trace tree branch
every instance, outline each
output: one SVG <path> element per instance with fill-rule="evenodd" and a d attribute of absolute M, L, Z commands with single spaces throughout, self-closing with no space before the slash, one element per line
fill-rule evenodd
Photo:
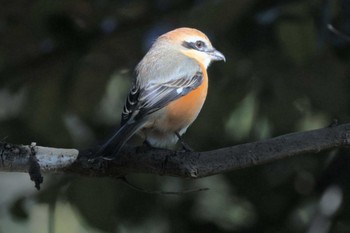
<path fill-rule="evenodd" d="M 0 171 L 4 171 L 23 172 L 28 170 L 30 156 L 34 156 L 32 151 L 34 148 L 36 158 L 40 167 L 43 172 L 66 172 L 92 176 L 104 176 L 119 177 L 131 173 L 148 173 L 160 175 L 196 178 L 203 177 L 238 169 L 262 164 L 276 160 L 308 153 L 317 153 L 325 151 L 350 146 L 350 124 L 344 124 L 338 126 L 303 132 L 294 133 L 260 141 L 233 146 L 205 152 L 186 152 L 157 149 L 148 150 L 144 148 L 135 148 L 127 147 L 122 150 L 117 160 L 111 161 L 106 161 L 94 158 L 96 149 L 87 150 L 65 149 L 59 149 L 32 145 L 28 146 L 15 145 L 4 142 L 0 142 Z"/>

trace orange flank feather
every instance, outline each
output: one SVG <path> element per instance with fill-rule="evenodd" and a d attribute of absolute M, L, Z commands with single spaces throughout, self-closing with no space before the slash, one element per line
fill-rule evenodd
<path fill-rule="evenodd" d="M 171 131 L 178 131 L 183 128 L 187 127 L 189 125 L 195 120 L 199 113 L 203 105 L 206 98 L 208 86 L 208 78 L 206 70 L 202 68 L 203 74 L 203 81 L 201 85 L 186 95 L 170 103 L 166 108 L 166 112 L 168 124 L 166 125 L 171 126 Z"/>

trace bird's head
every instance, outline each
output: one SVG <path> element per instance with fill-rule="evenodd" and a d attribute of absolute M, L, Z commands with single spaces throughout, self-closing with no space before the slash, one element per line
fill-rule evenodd
<path fill-rule="evenodd" d="M 185 28 L 180 28 L 176 29 L 164 34 L 158 38 L 158 41 L 164 41 L 168 43 L 168 46 L 171 46 L 176 49 L 180 51 L 187 56 L 196 60 L 207 68 L 212 61 L 218 61 L 222 60 L 225 61 L 225 56 L 220 52 L 213 47 L 210 41 L 206 35 L 200 31 L 196 29 L 191 28 L 187 28 L 183 27 Z"/>

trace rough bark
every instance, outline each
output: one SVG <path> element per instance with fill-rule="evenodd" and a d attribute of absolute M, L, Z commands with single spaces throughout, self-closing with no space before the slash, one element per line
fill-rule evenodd
<path fill-rule="evenodd" d="M 27 172 L 34 155 L 40 167 L 41 172 L 62 172 L 93 176 L 104 176 L 119 177 L 131 173 L 148 173 L 160 175 L 184 177 L 187 178 L 198 178 L 226 172 L 233 170 L 262 164 L 276 160 L 304 154 L 317 153 L 333 149 L 341 148 L 349 146 L 350 142 L 350 124 L 344 124 L 338 126 L 303 132 L 293 133 L 265 140 L 202 152 L 186 152 L 157 149 L 135 148 L 127 147 L 122 150 L 118 158 L 112 161 L 106 161 L 102 159 L 94 158 L 96 149 L 87 150 L 65 149 L 61 149 L 36 146 L 33 142 L 31 146 L 15 145 L 4 142 L 0 142 L 0 171 L 15 172 Z"/>

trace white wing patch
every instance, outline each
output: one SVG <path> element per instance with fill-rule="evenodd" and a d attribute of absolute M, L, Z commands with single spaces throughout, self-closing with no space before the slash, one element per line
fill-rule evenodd
<path fill-rule="evenodd" d="M 183 88 L 182 87 L 177 89 L 176 90 L 177 94 L 179 94 L 183 92 Z"/>
<path fill-rule="evenodd" d="M 145 87 L 141 89 L 137 88 L 136 86 L 132 88 L 124 106 L 121 125 L 124 125 L 127 121 L 131 124 L 141 120 L 146 116 L 164 107 L 170 102 L 175 100 L 187 94 L 191 91 L 195 89 L 200 86 L 203 81 L 203 76 L 201 72 L 197 72 L 192 76 L 187 76 L 166 82 L 167 83 L 150 84 Z"/>

